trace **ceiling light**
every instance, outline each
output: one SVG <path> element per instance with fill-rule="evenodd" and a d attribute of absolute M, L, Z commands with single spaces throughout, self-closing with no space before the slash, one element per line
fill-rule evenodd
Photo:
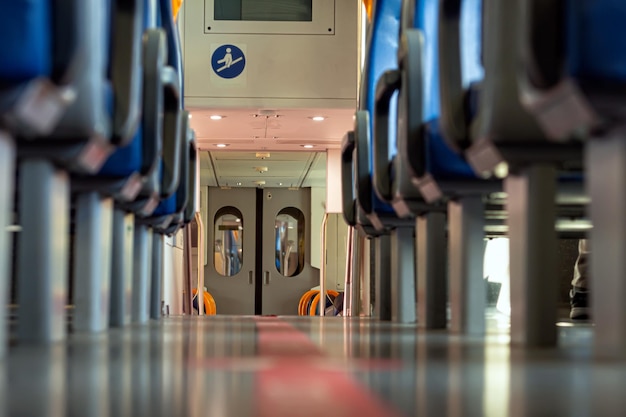
<path fill-rule="evenodd" d="M 325 119 L 325 117 L 323 116 L 315 116 L 310 118 L 312 119 L 312 120 L 317 122 L 324 121 Z"/>
<path fill-rule="evenodd" d="M 241 182 L 237 182 L 236 184 L 237 186 L 241 186 L 243 184 Z"/>
<path fill-rule="evenodd" d="M 280 186 L 284 185 L 282 183 L 278 183 L 279 187 Z"/>
<path fill-rule="evenodd" d="M 314 148 L 314 145 L 308 144 L 306 145 L 302 145 L 302 147 L 306 149 L 310 149 Z"/>
<path fill-rule="evenodd" d="M 224 148 L 230 145 L 221 143 L 219 144 L 214 145 L 219 148 Z"/>
<path fill-rule="evenodd" d="M 219 120 L 223 119 L 223 116 L 219 115 L 211 115 L 210 118 L 212 120 Z"/>

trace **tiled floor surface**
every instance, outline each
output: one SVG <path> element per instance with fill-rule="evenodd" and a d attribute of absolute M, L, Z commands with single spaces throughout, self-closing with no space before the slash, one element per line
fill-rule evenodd
<path fill-rule="evenodd" d="M 0 367 L 0 416 L 230 416 L 281 417 L 314 416 L 318 417 L 423 416 L 579 416 L 626 415 L 626 362 L 598 362 L 591 355 L 593 327 L 588 324 L 559 323 L 560 345 L 558 349 L 528 351 L 509 347 L 507 319 L 492 311 L 489 316 L 489 332 L 485 338 L 470 338 L 441 332 L 424 332 L 411 325 L 398 325 L 357 318 L 339 318 L 171 317 L 143 326 L 134 326 L 95 336 L 72 335 L 68 341 L 45 349 L 13 345 Z"/>

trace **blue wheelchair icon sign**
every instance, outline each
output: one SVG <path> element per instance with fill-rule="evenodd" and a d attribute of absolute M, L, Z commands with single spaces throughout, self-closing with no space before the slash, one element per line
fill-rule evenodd
<path fill-rule="evenodd" d="M 246 61 L 243 51 L 239 48 L 233 45 L 222 45 L 214 51 L 211 60 L 213 71 L 219 76 L 226 79 L 230 79 L 238 77 L 243 71 L 245 69 Z"/>

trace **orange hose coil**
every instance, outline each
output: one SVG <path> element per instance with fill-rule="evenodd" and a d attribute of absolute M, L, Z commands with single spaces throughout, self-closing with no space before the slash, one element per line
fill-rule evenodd
<path fill-rule="evenodd" d="M 207 291 L 204 291 L 203 298 L 203 302 L 205 311 L 205 315 L 216 315 L 216 304 L 214 299 L 211 294 Z M 194 296 L 197 294 L 197 288 L 193 288 L 192 292 Z"/>
<path fill-rule="evenodd" d="M 309 315 L 312 316 L 316 316 L 317 314 L 316 310 L 320 300 L 320 294 L 318 291 L 318 293 L 313 300 L 311 304 L 311 307 L 309 311 Z M 337 291 L 333 290 L 327 290 L 326 293 L 327 295 L 331 295 L 335 297 L 336 297 L 340 294 Z"/>
<path fill-rule="evenodd" d="M 306 306 L 307 306 L 310 299 L 314 296 L 319 293 L 319 290 L 309 290 L 301 297 L 298 308 L 298 315 L 300 316 L 304 316 L 308 315 L 306 310 Z"/>

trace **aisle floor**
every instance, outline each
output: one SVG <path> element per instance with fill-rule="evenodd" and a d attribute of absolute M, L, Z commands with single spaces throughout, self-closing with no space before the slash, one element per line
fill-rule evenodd
<path fill-rule="evenodd" d="M 331 416 L 335 417 L 418 416 L 551 416 L 624 415 L 626 397 L 623 384 L 626 379 L 626 362 L 597 362 L 591 355 L 593 327 L 589 324 L 559 323 L 560 349 L 528 351 L 509 347 L 507 320 L 491 311 L 488 335 L 482 339 L 451 335 L 446 332 L 423 332 L 414 326 L 384 323 L 362 318 L 232 317 L 171 317 L 143 326 L 134 326 L 95 336 L 72 335 L 68 342 L 45 348 L 13 346 L 0 366 L 0 416 L 207 416 L 266 417 Z"/>

